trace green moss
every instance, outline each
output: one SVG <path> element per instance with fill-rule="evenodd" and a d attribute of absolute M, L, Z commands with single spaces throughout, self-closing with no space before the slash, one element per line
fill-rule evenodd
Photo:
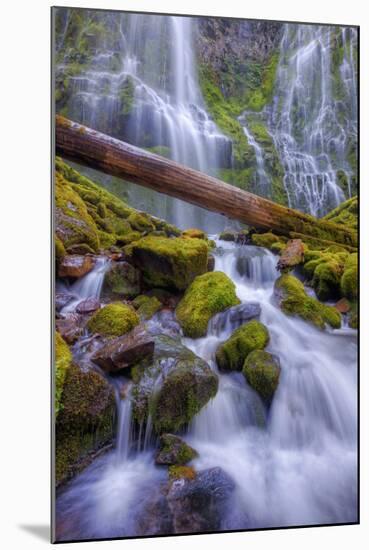
<path fill-rule="evenodd" d="M 228 230 L 221 232 L 219 236 L 219 240 L 222 240 L 228 242 L 235 242 L 237 239 L 237 232 L 233 231 L 226 231 Z"/>
<path fill-rule="evenodd" d="M 96 312 L 90 319 L 87 325 L 89 330 L 94 333 L 98 333 L 105 336 L 120 336 L 132 330 L 135 326 L 139 324 L 139 317 L 132 307 L 118 302 L 116 303 L 109 304 Z"/>
<path fill-rule="evenodd" d="M 341 263 L 332 258 L 331 260 L 319 262 L 315 269 L 312 281 L 312 285 L 316 293 L 319 300 L 325 301 L 339 296 L 340 282 L 341 276 L 343 271 L 343 267 Z M 313 261 L 309 262 L 311 267 Z"/>
<path fill-rule="evenodd" d="M 67 343 L 66 343 L 57 331 L 55 334 L 55 397 L 54 395 L 55 403 L 55 415 L 57 416 L 62 407 L 61 402 L 61 397 L 63 389 L 66 373 L 71 364 L 72 360 L 72 355 L 69 348 Z"/>
<path fill-rule="evenodd" d="M 295 315 L 312 324 L 321 329 L 327 324 L 335 328 L 340 328 L 341 324 L 341 314 L 333 307 L 322 304 L 317 300 L 307 295 L 305 291 L 304 286 L 296 277 L 288 274 L 284 274 L 275 281 L 275 293 L 282 311 L 288 315 Z"/>
<path fill-rule="evenodd" d="M 262 399 L 268 403 L 270 403 L 278 386 L 280 374 L 280 368 L 278 363 L 274 357 L 269 353 L 262 350 L 255 350 L 248 355 L 244 363 L 242 371 L 246 379 L 252 388 L 260 395 Z"/>
<path fill-rule="evenodd" d="M 196 276 L 206 272 L 207 268 L 208 250 L 206 242 L 201 239 L 192 238 L 192 239 L 179 237 L 173 238 L 147 236 L 132 244 L 127 252 L 131 255 L 132 259 L 135 264 L 142 272 L 144 281 L 151 287 L 158 287 L 181 290 L 186 289 Z"/>
<path fill-rule="evenodd" d="M 139 316 L 142 320 L 147 320 L 153 317 L 153 315 L 159 311 L 162 307 L 162 304 L 158 298 L 154 296 L 140 295 L 135 298 L 132 303 L 133 307 L 136 309 Z"/>
<path fill-rule="evenodd" d="M 143 212 L 132 212 L 130 216 L 128 217 L 128 221 L 132 228 L 140 232 L 147 232 L 154 231 L 155 227 L 151 220 L 151 217 L 147 214 Z"/>
<path fill-rule="evenodd" d="M 98 215 L 102 218 L 106 218 L 107 216 L 107 209 L 105 203 L 101 202 L 99 202 L 99 204 L 97 206 L 97 211 Z"/>
<path fill-rule="evenodd" d="M 66 372 L 59 411 L 56 424 L 56 450 L 55 463 L 56 483 L 59 484 L 76 474 L 88 464 L 88 458 L 90 454 L 112 439 L 114 431 L 115 413 L 115 402 L 112 388 L 101 374 L 92 370 L 84 371 L 72 363 Z"/>
<path fill-rule="evenodd" d="M 266 232 L 268 233 L 260 234 L 255 233 L 251 236 L 251 240 L 254 245 L 270 249 L 273 245 L 277 243 L 281 243 L 281 238 L 277 236 L 270 232 Z"/>
<path fill-rule="evenodd" d="M 58 261 L 62 259 L 66 254 L 66 251 L 63 243 L 56 235 L 55 238 L 55 257 L 56 261 Z"/>
<path fill-rule="evenodd" d="M 160 448 L 156 458 L 156 463 L 160 464 L 175 465 L 184 465 L 198 456 L 198 453 L 190 446 L 177 436 L 170 434 L 163 434 L 160 438 Z"/>
<path fill-rule="evenodd" d="M 342 203 L 336 208 L 327 214 L 324 218 L 325 220 L 341 225 L 347 226 L 356 232 L 358 228 L 358 200 L 356 196 Z"/>
<path fill-rule="evenodd" d="M 248 354 L 255 350 L 263 350 L 269 341 L 269 334 L 267 329 L 263 324 L 256 320 L 252 320 L 235 330 L 230 337 L 222 344 L 218 348 L 216 352 L 216 360 L 220 369 L 225 370 L 241 370 Z"/>
<path fill-rule="evenodd" d="M 344 296 L 351 300 L 356 300 L 358 296 L 358 257 L 357 253 L 353 253 L 348 256 L 345 265 L 343 274 L 340 283 L 341 290 L 343 295 Z"/>
<path fill-rule="evenodd" d="M 134 105 L 134 95 L 135 87 L 131 78 L 127 77 L 120 88 L 119 95 L 120 104 L 121 104 L 120 110 L 120 114 L 124 116 L 128 115 L 132 112 Z"/>
<path fill-rule="evenodd" d="M 187 290 L 176 308 L 176 315 L 185 335 L 194 338 L 202 337 L 206 334 L 208 322 L 215 314 L 225 310 L 227 308 L 236 305 L 240 302 L 236 295 L 234 283 L 222 272 L 210 272 L 196 278 Z"/>

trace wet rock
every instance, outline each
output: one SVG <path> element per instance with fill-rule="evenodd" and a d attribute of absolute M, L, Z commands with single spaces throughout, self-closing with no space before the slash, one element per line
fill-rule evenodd
<path fill-rule="evenodd" d="M 250 385 L 260 396 L 269 405 L 278 386 L 281 369 L 278 357 L 262 350 L 255 350 L 248 355 L 243 366 L 243 373 L 247 381 Z"/>
<path fill-rule="evenodd" d="M 170 309 L 166 308 L 156 313 L 154 317 L 148 322 L 146 326 L 148 331 L 151 335 L 158 335 L 163 334 L 168 336 L 172 338 L 179 338 L 182 334 L 182 330 L 180 325 L 176 319 L 174 311 Z"/>
<path fill-rule="evenodd" d="M 207 271 L 210 272 L 214 271 L 215 265 L 215 257 L 213 255 L 209 255 L 208 258 L 207 267 Z"/>
<path fill-rule="evenodd" d="M 142 365 L 138 364 L 132 370 L 132 376 L 135 382 L 132 391 L 133 416 L 138 423 L 145 423 L 150 413 L 154 429 L 157 434 L 168 432 L 175 433 L 190 422 L 194 415 L 198 413 L 207 402 L 216 395 L 218 387 L 218 377 L 210 368 L 207 363 L 178 341 L 163 335 L 154 337 L 155 347 L 153 360 L 148 366 L 145 360 Z"/>
<path fill-rule="evenodd" d="M 208 247 L 204 239 L 177 237 L 179 238 L 172 238 L 152 236 L 147 236 L 135 242 L 130 245 L 130 250 L 133 263 L 141 270 L 145 283 L 152 287 L 156 287 L 180 290 L 186 289 L 196 276 L 206 272 L 207 268 Z"/>
<path fill-rule="evenodd" d="M 115 402 L 113 389 L 101 374 L 93 370 L 82 370 L 77 364 L 72 364 L 66 372 L 56 425 L 56 458 L 55 467 L 57 484 L 67 480 L 80 470 L 84 458 L 90 453 L 95 451 L 112 439 L 114 432 Z"/>
<path fill-rule="evenodd" d="M 94 254 L 94 250 L 88 245 L 85 243 L 78 243 L 80 244 L 75 244 L 68 247 L 67 250 L 68 254 L 74 254 L 81 255 L 90 254 Z"/>
<path fill-rule="evenodd" d="M 83 335 L 84 330 L 86 322 L 79 313 L 70 313 L 61 318 L 56 321 L 56 328 L 65 341 L 69 344 L 73 344 L 79 338 Z"/>
<path fill-rule="evenodd" d="M 82 301 L 77 305 L 76 309 L 77 313 L 84 314 L 93 312 L 100 308 L 100 302 L 98 299 L 94 298 L 89 298 L 87 299 Z"/>
<path fill-rule="evenodd" d="M 119 302 L 115 302 L 107 305 L 95 312 L 89 320 L 87 324 L 88 329 L 93 333 L 99 334 L 103 336 L 121 336 L 127 333 L 139 324 L 139 317 L 133 308 L 126 304 Z"/>
<path fill-rule="evenodd" d="M 123 261 L 112 262 L 110 268 L 105 275 L 102 291 L 102 296 L 110 299 L 121 298 L 135 298 L 140 292 L 140 275 L 137 269 L 127 262 Z"/>
<path fill-rule="evenodd" d="M 216 352 L 216 360 L 219 368 L 223 370 L 242 370 L 243 364 L 249 353 L 255 350 L 263 350 L 268 343 L 269 339 L 269 333 L 265 325 L 256 320 L 252 320 L 235 330 L 227 340 L 219 346 Z"/>
<path fill-rule="evenodd" d="M 80 255 L 65 255 L 59 263 L 58 273 L 59 277 L 68 277 L 77 278 L 81 277 L 91 271 L 94 265 L 94 260 L 92 256 Z"/>
<path fill-rule="evenodd" d="M 286 246 L 283 251 L 277 264 L 277 270 L 282 271 L 290 270 L 304 261 L 304 252 L 305 248 L 301 239 L 293 239 L 288 241 Z"/>
<path fill-rule="evenodd" d="M 61 309 L 62 309 L 73 300 L 77 297 L 73 295 L 68 293 L 56 293 L 55 298 L 55 308 L 58 313 Z"/>
<path fill-rule="evenodd" d="M 179 303 L 176 309 L 176 315 L 185 335 L 194 338 L 205 336 L 209 321 L 216 314 L 240 303 L 236 293 L 236 289 L 234 283 L 227 275 L 222 272 L 217 271 L 204 274 L 196 278 L 186 291 L 183 298 Z"/>
<path fill-rule="evenodd" d="M 209 330 L 213 333 L 220 334 L 227 326 L 234 330 L 252 319 L 259 319 L 261 312 L 261 308 L 259 302 L 249 302 L 247 303 L 243 303 L 228 309 L 214 316 L 209 323 Z"/>
<path fill-rule="evenodd" d="M 345 314 L 349 312 L 351 308 L 351 304 L 350 303 L 346 298 L 342 298 L 334 306 L 340 313 Z"/>
<path fill-rule="evenodd" d="M 229 500 L 235 488 L 235 485 L 231 477 L 219 467 L 215 467 L 199 472 L 193 480 L 184 479 L 180 479 L 172 483 L 169 489 L 167 498 L 172 517 L 174 533 L 183 533 L 211 531 L 216 531 L 221 529 L 222 521 Z"/>
<path fill-rule="evenodd" d="M 221 240 L 229 242 L 233 242 L 237 240 L 237 232 L 233 231 L 222 231 L 219 236 L 219 240 Z"/>
<path fill-rule="evenodd" d="M 159 311 L 163 307 L 161 302 L 156 296 L 139 295 L 133 300 L 132 305 L 136 310 L 141 320 L 147 320 L 153 317 L 153 315 Z"/>
<path fill-rule="evenodd" d="M 163 465 L 183 465 L 189 462 L 199 455 L 191 446 L 190 446 L 179 437 L 172 434 L 163 434 L 160 438 L 160 446 L 155 459 L 156 464 Z"/>
<path fill-rule="evenodd" d="M 138 326 L 126 335 L 114 339 L 113 341 L 109 342 L 92 355 L 91 359 L 106 372 L 113 373 L 123 369 L 126 369 L 141 361 L 152 359 L 154 353 L 155 343 L 153 338 L 142 326 Z"/>

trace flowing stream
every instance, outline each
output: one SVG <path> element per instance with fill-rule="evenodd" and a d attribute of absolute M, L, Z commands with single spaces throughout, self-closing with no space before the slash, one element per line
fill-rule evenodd
<path fill-rule="evenodd" d="M 263 249 L 218 241 L 215 269 L 226 273 L 236 284 L 237 294 L 243 303 L 258 302 L 261 307 L 261 321 L 269 328 L 270 340 L 267 350 L 279 357 L 282 371 L 279 385 L 269 411 L 247 383 L 241 373 L 223 374 L 217 371 L 214 356 L 216 348 L 236 327 L 224 312 L 210 322 L 206 337 L 194 340 L 183 337 L 183 343 L 208 362 L 220 378 L 219 390 L 215 398 L 194 418 L 184 438 L 200 453 L 193 463 L 197 470 L 220 465 L 237 484 L 230 512 L 224 509 L 223 529 L 234 529 L 321 523 L 336 523 L 356 521 L 356 441 L 357 425 L 356 332 L 348 328 L 320 331 L 297 319 L 286 317 L 273 303 L 272 293 L 274 280 L 278 275 L 275 256 Z M 139 451 L 130 436 L 131 427 L 129 392 L 123 400 L 117 391 L 119 415 L 116 449 L 99 458 L 62 491 L 57 501 L 57 514 L 60 538 L 85 538 L 140 535 L 140 518 L 147 498 L 167 476 L 164 470 L 154 464 L 154 446 L 151 438 L 146 436 L 146 444 Z"/>
<path fill-rule="evenodd" d="M 218 373 L 214 358 L 216 347 L 228 337 L 238 324 L 226 312 L 211 320 L 206 337 L 195 340 L 183 337 L 183 343 L 204 359 L 219 376 L 218 394 L 193 420 L 184 437 L 200 454 L 193 462 L 196 471 L 218 465 L 229 474 L 236 486 L 231 507 L 223 510 L 222 529 L 232 529 L 348 522 L 357 520 L 357 445 L 357 360 L 356 331 L 348 328 L 320 331 L 298 319 L 285 316 L 273 302 L 273 284 L 278 275 L 275 256 L 265 249 L 220 241 L 214 236 L 218 247 L 215 253 L 215 270 L 224 272 L 231 278 L 242 303 L 258 303 L 261 309 L 260 320 L 269 328 L 270 340 L 267 350 L 279 357 L 281 365 L 280 382 L 269 411 L 240 373 Z M 209 173 L 231 165 L 232 143 L 220 131 L 207 113 L 200 90 L 192 42 L 197 23 L 190 18 L 122 14 L 117 45 L 108 48 L 102 38 L 96 43 L 96 53 L 88 69 L 73 77 L 74 91 L 69 108 L 71 118 Z M 329 75 L 331 60 L 329 46 L 332 36 L 328 27 L 285 25 L 273 102 L 262 113 L 284 169 L 284 184 L 291 206 L 319 215 L 345 198 L 337 179 L 340 172 L 347 176 L 349 196 L 354 174 L 348 159 L 348 149 L 357 132 L 354 46 L 357 34 L 349 29 L 342 29 L 342 58 L 339 64 L 342 98 L 337 100 Z M 130 382 L 119 377 L 109 380 L 115 387 L 118 415 L 115 448 L 98 458 L 59 492 L 56 507 L 58 540 L 131 536 L 151 533 L 139 523 L 148 499 L 167 478 L 166 469 L 154 465 L 154 442 L 150 422 L 138 443 L 132 435 Z M 190 205 L 127 183 L 128 203 L 182 227 L 201 227 L 209 234 L 217 234 L 229 223 L 226 219 Z M 69 288 L 57 288 L 75 295 L 60 314 L 71 314 L 83 299 L 99 297 L 108 262 L 101 257 L 92 271 Z M 251 134 L 245 118 L 244 131 L 256 154 L 259 188 L 269 189 L 271 181 L 266 169 L 265 153 Z M 113 180 L 82 169 L 110 189 Z M 68 23 L 67 19 L 57 47 L 61 49 Z"/>

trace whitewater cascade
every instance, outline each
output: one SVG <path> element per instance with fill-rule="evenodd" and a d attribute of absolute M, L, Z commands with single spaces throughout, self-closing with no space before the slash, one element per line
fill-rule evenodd
<path fill-rule="evenodd" d="M 236 327 L 226 312 L 210 322 L 206 337 L 198 339 L 183 338 L 183 343 L 209 363 L 219 376 L 219 389 L 215 398 L 194 418 L 184 438 L 200 453 L 193 463 L 196 470 L 219 466 L 231 476 L 236 485 L 230 514 L 225 509 L 222 529 L 234 529 L 356 521 L 356 451 L 357 417 L 356 332 L 348 328 L 321 331 L 298 319 L 286 317 L 273 303 L 273 284 L 277 276 L 276 257 L 264 249 L 217 241 L 216 270 L 225 272 L 235 282 L 237 293 L 242 303 L 257 303 L 261 308 L 260 318 L 270 332 L 269 351 L 279 357 L 282 371 L 279 385 L 269 411 L 239 372 L 223 374 L 218 371 L 214 358 L 216 349 Z M 60 531 L 59 536 L 66 539 L 81 536 L 88 538 L 142 534 L 139 523 L 145 500 L 166 478 L 165 468 L 156 467 L 153 460 L 154 442 L 146 436 L 146 443 L 140 450 L 131 438 L 129 390 L 123 399 L 118 394 L 119 416 L 116 449 L 99 458 L 67 486 L 57 500 L 57 515 L 60 525 L 67 525 L 66 532 Z M 127 382 L 123 378 L 120 387 Z"/>
<path fill-rule="evenodd" d="M 136 14 L 116 14 L 120 19 L 120 36 L 115 49 L 106 48 L 104 41 L 97 44 L 96 51 L 88 69 L 72 77 L 73 91 L 69 108 L 71 118 L 89 126 L 167 156 L 181 163 L 210 174 L 216 174 L 218 168 L 231 165 L 232 146 L 231 141 L 221 133 L 206 111 L 198 81 L 192 43 L 193 30 L 195 22 L 192 18 L 142 15 Z M 143 197 L 141 188 L 128 184 L 130 202 L 133 206 L 147 210 L 147 203 L 154 202 L 154 213 L 183 228 L 193 226 L 215 231 L 224 227 L 224 219 L 199 208 L 191 206 L 179 200 L 153 194 L 146 190 Z"/>
<path fill-rule="evenodd" d="M 349 163 L 350 155 L 357 144 L 357 111 L 356 74 L 354 52 L 357 40 L 356 29 L 340 28 L 341 36 L 335 35 L 333 28 L 308 25 L 286 25 L 280 48 L 280 59 L 276 78 L 274 99 L 269 113 L 269 129 L 272 135 L 285 172 L 284 184 L 289 200 L 289 206 L 320 216 L 336 206 L 346 198 L 339 183 L 339 178 L 346 183 L 346 197 L 351 197 L 352 180 L 356 177 L 355 168 Z M 342 40 L 342 58 L 337 66 L 333 56 L 337 54 L 333 48 L 334 40 Z"/>

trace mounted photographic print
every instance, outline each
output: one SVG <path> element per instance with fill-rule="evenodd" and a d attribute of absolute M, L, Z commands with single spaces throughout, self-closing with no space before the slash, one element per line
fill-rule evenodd
<path fill-rule="evenodd" d="M 59 542 L 358 523 L 358 104 L 358 27 L 212 17 L 151 14 L 61 7 L 52 9 L 53 145 L 54 340 L 53 375 L 53 542 Z"/>

